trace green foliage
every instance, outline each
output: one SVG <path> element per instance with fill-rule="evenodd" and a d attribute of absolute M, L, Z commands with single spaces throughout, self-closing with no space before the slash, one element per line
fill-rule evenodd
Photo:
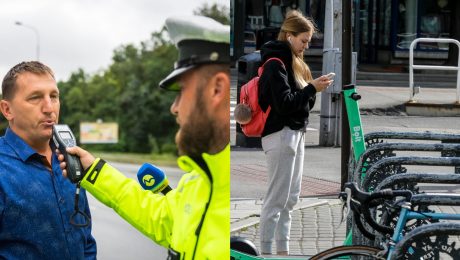
<path fill-rule="evenodd" d="M 106 71 L 92 76 L 86 75 L 82 69 L 72 73 L 68 81 L 58 83 L 61 95 L 61 109 L 60 122 L 67 124 L 72 128 L 75 134 L 79 136 L 79 122 L 89 122 L 101 119 L 105 122 L 117 122 L 119 126 L 119 143 L 108 145 L 91 145 L 91 149 L 131 152 L 149 153 L 153 151 L 159 153 L 167 152 L 175 154 L 175 148 L 171 150 L 171 145 L 175 147 L 174 138 L 177 128 L 174 116 L 170 114 L 169 109 L 175 97 L 175 93 L 162 90 L 158 87 L 159 82 L 172 71 L 174 62 L 177 58 L 177 49 L 166 39 L 163 30 L 153 34 L 150 40 L 141 43 L 139 48 L 133 45 L 122 46 L 115 50 L 112 58 L 113 62 Z M 168 151 L 163 151 L 162 147 L 166 147 Z"/>
<path fill-rule="evenodd" d="M 230 12 L 228 7 L 224 5 L 213 3 L 215 4 L 209 5 L 207 4 L 209 3 L 204 3 L 201 7 L 197 8 L 193 13 L 196 15 L 200 15 L 212 18 L 217 21 L 225 25 L 230 25 Z"/>
<path fill-rule="evenodd" d="M 6 129 L 8 126 L 8 122 L 3 116 L 2 114 L 0 117 L 0 136 L 3 136 L 5 133 Z"/>

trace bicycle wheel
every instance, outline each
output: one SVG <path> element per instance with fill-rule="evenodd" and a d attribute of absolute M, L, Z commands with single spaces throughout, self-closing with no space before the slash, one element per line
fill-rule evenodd
<path fill-rule="evenodd" d="M 357 245 L 355 246 L 340 246 L 334 247 L 319 253 L 311 257 L 310 260 L 321 260 L 344 259 L 358 259 L 362 260 L 375 259 L 384 259 L 377 256 L 377 253 L 381 251 L 382 249 L 374 247 Z"/>
<path fill-rule="evenodd" d="M 394 251 L 391 256 L 391 259 L 460 259 L 460 224 L 450 222 L 441 222 L 415 228 L 414 230 L 406 234 L 401 241 L 396 244 Z"/>
<path fill-rule="evenodd" d="M 237 236 L 232 236 L 230 239 L 230 248 L 237 251 L 250 255 L 256 256 L 260 255 L 256 247 L 253 242 L 245 238 Z"/>

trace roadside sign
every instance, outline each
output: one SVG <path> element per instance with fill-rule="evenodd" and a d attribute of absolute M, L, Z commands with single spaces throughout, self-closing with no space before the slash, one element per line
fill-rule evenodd
<path fill-rule="evenodd" d="M 97 122 L 80 122 L 80 142 L 83 144 L 93 144 L 114 143 L 118 143 L 118 123 L 110 122 L 99 123 Z"/>

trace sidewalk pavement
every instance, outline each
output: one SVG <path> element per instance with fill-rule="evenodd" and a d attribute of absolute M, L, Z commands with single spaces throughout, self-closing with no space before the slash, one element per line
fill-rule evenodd
<path fill-rule="evenodd" d="M 327 198 L 302 198 L 295 208 L 292 214 L 290 253 L 296 255 L 311 255 L 334 246 L 342 245 L 345 238 L 346 222 L 341 223 L 342 215 L 342 204 L 340 200 L 330 194 Z M 231 198 L 231 235 L 244 237 L 252 241 L 259 249 L 259 219 L 262 203 L 262 198 L 249 198 L 251 199 L 237 198 Z M 408 87 L 399 88 L 393 87 L 366 87 L 362 86 L 357 88 L 362 97 L 360 101 L 361 111 L 372 111 L 377 110 L 384 114 L 386 109 L 398 107 L 408 101 Z M 455 99 L 455 89 L 430 89 L 426 88 L 416 97 L 422 101 L 437 103 L 452 103 Z M 232 154 L 232 176 L 242 174 L 253 174 L 259 171 L 263 173 L 260 166 L 256 169 L 243 165 L 255 165 L 263 164 L 260 154 L 254 151 L 254 156 L 242 156 L 242 162 L 235 163 Z M 331 159 L 330 155 L 338 154 L 337 148 L 314 147 L 314 152 L 318 157 Z M 333 163 L 327 163 L 323 161 L 320 167 L 313 165 L 314 169 L 319 169 L 318 176 L 332 172 L 337 173 L 338 166 Z M 312 111 L 318 111 L 320 98 L 317 98 L 317 103 Z M 306 145 L 310 146 L 315 145 L 307 142 Z M 259 160 L 253 163 L 251 160 Z M 242 181 L 238 183 L 245 185 Z M 232 181 L 233 184 L 240 185 Z"/>
<path fill-rule="evenodd" d="M 345 238 L 346 226 L 346 222 L 341 223 L 342 215 L 342 202 L 338 199 L 302 198 L 295 208 L 292 214 L 292 219 L 290 249 L 290 254 L 295 255 L 313 255 L 330 247 L 342 245 Z M 252 241 L 259 249 L 259 217 L 262 204 L 262 200 L 246 199 L 241 199 L 235 200 L 231 199 L 231 235 L 244 237 Z M 275 245 L 272 250 L 276 250 Z"/>

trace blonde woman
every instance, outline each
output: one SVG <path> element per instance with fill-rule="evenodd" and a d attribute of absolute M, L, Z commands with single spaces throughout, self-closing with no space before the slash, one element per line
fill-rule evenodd
<path fill-rule="evenodd" d="M 262 254 L 272 254 L 272 240 L 276 240 L 276 251 L 278 255 L 288 255 L 291 220 L 291 212 L 299 198 L 303 168 L 305 134 L 310 110 L 315 102 L 315 95 L 328 87 L 332 82 L 325 75 L 313 80 L 309 67 L 303 60 L 303 54 L 309 43 L 315 30 L 314 23 L 297 11 L 292 11 L 287 14 L 280 31 L 277 41 L 268 42 L 261 47 L 262 63 L 273 57 L 281 59 L 283 63 L 276 60 L 272 60 L 265 64 L 264 71 L 259 81 L 259 103 L 264 110 L 271 105 L 271 111 L 267 119 L 262 136 L 262 146 L 266 156 L 269 179 L 269 185 L 262 209 L 260 220 L 260 228 L 261 250 Z"/>

